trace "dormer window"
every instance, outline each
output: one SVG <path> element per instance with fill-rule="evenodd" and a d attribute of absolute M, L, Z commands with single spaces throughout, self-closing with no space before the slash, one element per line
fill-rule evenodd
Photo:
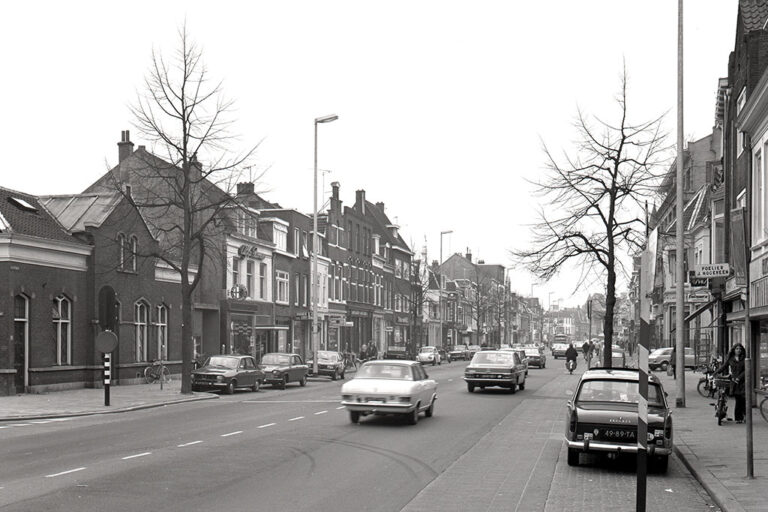
<path fill-rule="evenodd" d="M 25 200 L 21 198 L 15 197 L 8 197 L 8 201 L 19 209 L 30 212 L 35 213 L 37 212 L 37 208 Z"/>
<path fill-rule="evenodd" d="M 374 234 L 373 237 L 374 250 L 374 254 L 379 255 L 380 255 L 380 239 L 379 235 Z"/>
<path fill-rule="evenodd" d="M 287 242 L 288 228 L 281 224 L 275 222 L 273 225 L 273 241 L 275 244 L 277 249 L 283 251 L 287 251 Z"/>
<path fill-rule="evenodd" d="M 237 231 L 246 236 L 253 238 L 257 238 L 257 225 L 258 227 L 257 217 L 252 212 L 241 210 L 238 212 Z"/>

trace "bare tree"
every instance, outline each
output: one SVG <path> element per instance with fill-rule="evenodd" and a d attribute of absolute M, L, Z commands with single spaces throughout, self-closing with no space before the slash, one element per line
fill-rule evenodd
<path fill-rule="evenodd" d="M 185 26 L 179 30 L 179 45 L 169 60 L 153 51 L 151 65 L 143 87 L 131 109 L 136 127 L 151 144 L 151 152 L 134 152 L 134 157 L 116 178 L 119 189 L 129 196 L 159 241 L 158 249 L 152 256 L 164 262 L 180 276 L 182 312 L 181 340 L 182 348 L 182 393 L 191 393 L 191 364 L 193 357 L 193 294 L 203 279 L 216 279 L 203 274 L 222 267 L 221 249 L 226 227 L 224 209 L 237 208 L 232 189 L 250 168 L 246 164 L 258 145 L 239 153 L 232 153 L 229 148 L 236 138 L 230 132 L 233 103 L 223 97 L 221 82 L 210 82 L 201 51 L 191 40 Z M 255 177 L 246 176 L 249 182 Z"/>
<path fill-rule="evenodd" d="M 659 178 L 658 170 L 664 159 L 666 136 L 661 127 L 663 115 L 635 125 L 628 120 L 627 77 L 625 69 L 621 77 L 621 88 L 616 100 L 619 109 L 616 121 L 612 123 L 593 117 L 589 119 L 579 110 L 575 126 L 579 135 L 573 156 L 564 151 L 563 162 L 559 162 L 545 144 L 544 149 L 547 161 L 547 172 L 541 182 L 534 183 L 540 197 L 546 199 L 547 208 L 540 208 L 539 221 L 532 226 L 532 242 L 529 248 L 513 250 L 511 255 L 542 280 L 548 281 L 556 275 L 564 265 L 581 265 L 582 273 L 579 286 L 588 278 L 605 280 L 606 299 L 604 323 L 604 364 L 610 367 L 612 359 L 613 318 L 616 299 L 616 272 L 623 269 L 621 257 L 640 248 L 643 242 L 644 230 L 642 206 L 649 194 L 653 194 Z"/>

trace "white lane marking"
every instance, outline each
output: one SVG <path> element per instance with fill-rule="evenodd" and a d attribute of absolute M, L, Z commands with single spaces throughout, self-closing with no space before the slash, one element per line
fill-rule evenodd
<path fill-rule="evenodd" d="M 65 418 L 51 418 L 50 421 L 57 422 L 69 421 L 75 418 L 71 418 L 67 417 Z"/>
<path fill-rule="evenodd" d="M 240 434 L 244 432 L 242 431 L 236 431 L 234 432 L 229 433 L 225 434 L 222 434 L 221 437 L 227 437 Z"/>
<path fill-rule="evenodd" d="M 140 457 L 151 455 L 152 452 L 143 452 L 141 453 L 132 455 L 124 457 L 122 457 L 122 460 L 127 460 Z"/>
<path fill-rule="evenodd" d="M 198 440 L 196 441 L 190 442 L 178 445 L 176 446 L 179 447 L 185 447 L 201 443 L 203 442 L 202 440 Z"/>
<path fill-rule="evenodd" d="M 286 404 L 293 403 L 338 403 L 338 399 L 329 400 L 331 399 L 327 400 L 245 400 L 239 403 L 264 404 L 269 404 L 282 403 Z"/>
<path fill-rule="evenodd" d="M 328 412 L 327 410 L 322 410 L 324 411 L 315 412 L 314 415 L 319 415 L 324 414 Z"/>
<path fill-rule="evenodd" d="M 304 416 L 300 416 L 298 417 L 292 418 L 287 421 L 295 421 L 300 420 L 305 418 Z"/>
<path fill-rule="evenodd" d="M 46 478 L 51 478 L 60 476 L 80 471 L 86 469 L 85 467 L 81 467 L 69 470 L 58 473 L 46 475 Z"/>
<path fill-rule="evenodd" d="M 452 377 L 451 379 L 448 379 L 448 382 L 452 382 L 453 381 Z"/>
<path fill-rule="evenodd" d="M 10 428 L 10 426 L 0 426 L 0 429 L 5 429 Z"/>
<path fill-rule="evenodd" d="M 17 424 L 13 424 L 9 426 L 16 427 L 20 427 L 31 426 L 31 424 L 27 423 L 21 423 Z"/>
<path fill-rule="evenodd" d="M 259 429 L 266 428 L 274 425 L 277 423 L 269 423 L 256 427 Z"/>
<path fill-rule="evenodd" d="M 43 421 L 31 421 L 31 423 L 36 424 L 46 424 L 51 422 L 49 420 L 45 420 Z"/>
<path fill-rule="evenodd" d="M 346 409 L 345 408 L 345 406 L 339 406 L 341 407 L 337 407 L 336 410 Z"/>

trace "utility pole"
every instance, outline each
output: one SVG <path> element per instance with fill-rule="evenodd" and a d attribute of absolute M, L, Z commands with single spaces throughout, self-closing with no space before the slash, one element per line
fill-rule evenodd
<path fill-rule="evenodd" d="M 677 88 L 677 153 L 676 186 L 676 304 L 675 312 L 676 316 L 675 346 L 676 350 L 676 377 L 677 387 L 676 406 L 683 409 L 686 405 L 685 394 L 685 381 L 684 318 L 684 285 L 685 281 L 684 270 L 684 224 L 683 213 L 684 209 L 683 180 L 684 149 L 683 126 L 683 0 L 678 0 L 678 42 L 677 53 L 678 65 Z"/>

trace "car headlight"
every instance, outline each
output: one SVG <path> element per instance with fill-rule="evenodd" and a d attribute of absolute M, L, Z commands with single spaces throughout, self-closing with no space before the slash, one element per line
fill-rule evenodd
<path fill-rule="evenodd" d="M 218 375 L 216 379 L 217 381 L 218 382 L 222 382 L 224 381 L 224 377 L 220 375 L 219 376 Z"/>
<path fill-rule="evenodd" d="M 274 376 L 278 376 L 280 374 L 279 370 L 273 370 L 273 372 L 272 372 Z"/>

